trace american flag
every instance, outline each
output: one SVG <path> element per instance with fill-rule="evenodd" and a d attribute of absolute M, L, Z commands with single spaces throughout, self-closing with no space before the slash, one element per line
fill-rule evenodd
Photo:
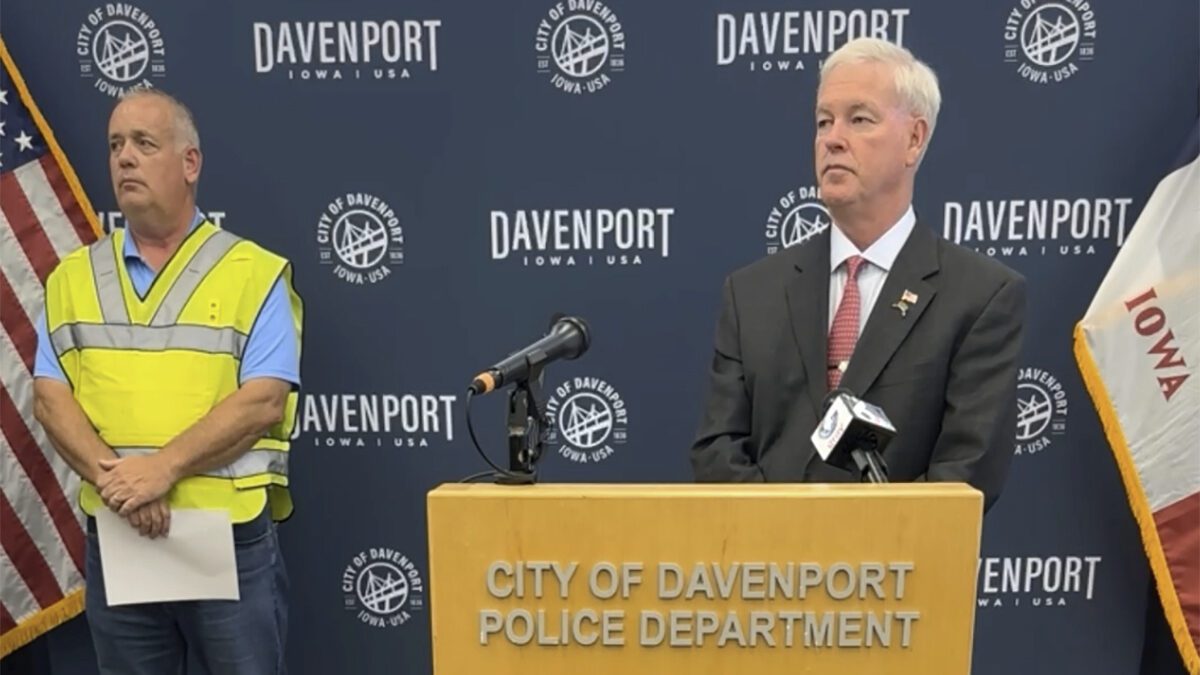
<path fill-rule="evenodd" d="M 76 500 L 80 478 L 61 460 L 34 417 L 33 370 L 36 342 L 34 323 L 42 313 L 44 283 L 61 258 L 82 245 L 95 241 L 100 231 L 94 213 L 73 172 L 19 74 L 4 43 L 0 40 L 3 71 L 0 75 L 0 430 L 0 638 L 0 656 L 6 655 L 83 610 L 84 535 Z"/>

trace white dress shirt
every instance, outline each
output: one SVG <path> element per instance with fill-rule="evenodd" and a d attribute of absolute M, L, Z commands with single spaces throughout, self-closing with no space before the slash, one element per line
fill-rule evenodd
<path fill-rule="evenodd" d="M 860 296 L 859 334 L 861 335 L 869 316 L 894 262 L 917 222 L 911 204 L 902 217 L 865 251 L 860 251 L 835 224 L 831 225 L 830 250 L 831 273 L 829 295 L 828 329 L 832 329 L 833 322 L 846 284 L 848 272 L 843 263 L 854 255 L 860 255 L 865 261 L 858 273 L 857 280 Z"/>

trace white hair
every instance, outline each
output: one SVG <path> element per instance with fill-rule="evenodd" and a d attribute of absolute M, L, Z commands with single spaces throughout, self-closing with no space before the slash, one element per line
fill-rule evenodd
<path fill-rule="evenodd" d="M 831 54 L 824 62 L 821 69 L 821 81 L 838 66 L 866 62 L 881 63 L 891 66 L 896 93 L 907 111 L 926 120 L 928 127 L 928 134 L 918 162 L 923 158 L 934 132 L 941 103 L 941 97 L 937 76 L 927 64 L 915 58 L 909 50 L 878 38 L 861 37 L 848 42 Z"/>
<path fill-rule="evenodd" d="M 192 114 L 187 106 L 170 94 L 160 89 L 146 86 L 138 86 L 130 89 L 119 98 L 122 102 L 129 99 L 141 96 L 154 96 L 166 101 L 171 107 L 174 126 L 175 141 L 180 150 L 189 145 L 200 150 L 200 137 Z"/>

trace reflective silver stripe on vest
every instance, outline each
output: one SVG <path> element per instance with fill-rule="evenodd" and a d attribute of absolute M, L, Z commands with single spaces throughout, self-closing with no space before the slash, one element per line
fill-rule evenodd
<path fill-rule="evenodd" d="M 103 321 L 110 324 L 129 324 L 130 320 L 121 289 L 116 264 L 116 238 L 110 236 L 89 247 L 89 253 L 95 285 Z"/>
<path fill-rule="evenodd" d="M 232 479 L 270 473 L 287 476 L 288 452 L 272 450 L 250 450 L 234 462 L 225 466 L 202 474 L 206 476 Z M 155 448 L 135 447 L 137 448 L 114 448 L 115 452 L 121 457 L 153 454 L 159 450 Z"/>
<path fill-rule="evenodd" d="M 177 322 L 184 307 L 204 278 L 227 253 L 242 239 L 223 229 L 210 236 L 194 254 L 183 271 L 178 276 L 160 304 L 150 322 L 150 326 L 169 326 Z"/>
<path fill-rule="evenodd" d="M 96 348 L 146 351 L 185 350 L 216 354 L 228 354 L 240 360 L 249 337 L 233 328 L 219 328 L 191 325 L 180 325 L 160 327 L 131 325 L 74 323 L 62 325 L 49 336 L 59 358 L 72 349 Z"/>

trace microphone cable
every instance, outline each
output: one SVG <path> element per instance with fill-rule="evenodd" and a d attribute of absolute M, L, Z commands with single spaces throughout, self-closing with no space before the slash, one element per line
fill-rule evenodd
<path fill-rule="evenodd" d="M 463 478 L 458 482 L 465 483 L 474 482 L 481 479 L 490 478 L 494 480 L 499 477 L 509 478 L 515 483 L 521 484 L 528 483 L 536 483 L 538 475 L 536 464 L 528 475 L 516 474 L 499 466 L 492 461 L 481 447 L 474 429 L 472 417 L 472 401 L 475 395 L 473 389 L 468 388 L 466 396 L 466 419 L 469 435 L 473 445 L 478 453 L 492 469 L 491 471 L 482 471 Z"/>

